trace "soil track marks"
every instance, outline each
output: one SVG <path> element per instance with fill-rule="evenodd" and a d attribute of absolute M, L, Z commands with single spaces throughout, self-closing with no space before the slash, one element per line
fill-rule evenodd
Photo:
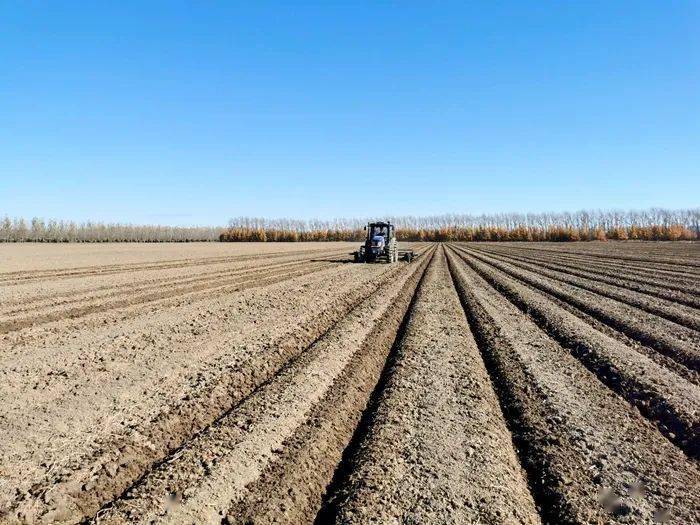
<path fill-rule="evenodd" d="M 306 260 L 266 265 L 262 264 L 255 268 L 247 268 L 217 271 L 201 274 L 196 277 L 165 278 L 150 280 L 143 284 L 130 284 L 98 287 L 84 293 L 73 293 L 67 297 L 63 294 L 24 300 L 21 307 L 0 312 L 6 320 L 0 323 L 0 334 L 67 318 L 74 319 L 93 314 L 126 307 L 143 305 L 172 298 L 180 299 L 188 295 L 204 292 L 209 296 L 222 292 L 240 291 L 248 288 L 267 285 L 315 272 L 340 260 L 330 258 L 325 261 L 312 261 Z M 8 300 L 7 304 L 11 305 L 13 300 Z"/>
<path fill-rule="evenodd" d="M 0 523 L 609 523 L 700 522 L 700 414 L 697 244 L 669 243 L 476 244 L 414 245 L 422 255 L 411 264 L 379 265 L 344 264 L 355 245 L 218 245 L 146 247 L 27 247 L 27 269 L 23 269 L 20 247 L 11 247 L 8 267 L 0 272 Z M 40 251 L 49 263 L 33 260 Z"/>
<path fill-rule="evenodd" d="M 368 414 L 364 429 L 336 484 L 336 489 L 324 513 L 342 523 L 504 523 L 540 523 L 538 515 L 487 372 L 469 328 L 447 268 L 444 252 L 439 251 L 417 295 L 404 333 L 387 368 L 384 381 Z"/>
<path fill-rule="evenodd" d="M 543 516 L 549 523 L 640 523 L 672 511 L 678 523 L 696 521 L 700 515 L 697 496 L 686 491 L 688 486 L 697 487 L 700 473 L 695 462 L 689 459 L 624 400 L 604 385 L 574 357 L 459 258 L 450 253 L 451 267 L 460 296 L 495 383 Z"/>
<path fill-rule="evenodd" d="M 513 264 L 485 254 L 479 249 L 467 248 L 468 252 L 475 258 L 529 285 L 546 292 L 594 317 L 644 344 L 652 347 L 676 360 L 694 371 L 700 370 L 700 334 L 697 330 L 683 326 L 625 303 L 591 291 L 578 285 L 571 284 L 546 275 L 546 270 L 535 270 L 525 269 L 519 264 Z"/>

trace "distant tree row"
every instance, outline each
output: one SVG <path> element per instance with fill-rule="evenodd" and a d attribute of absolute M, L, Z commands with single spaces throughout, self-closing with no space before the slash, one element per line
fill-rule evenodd
<path fill-rule="evenodd" d="M 513 230 L 494 227 L 465 228 L 461 227 L 440 228 L 436 230 L 418 230 L 401 228 L 397 229 L 397 236 L 399 240 L 410 241 L 457 241 L 461 242 L 478 241 L 547 241 L 551 242 L 625 240 L 646 240 L 655 241 L 668 240 L 672 241 L 681 240 L 699 240 L 698 232 L 681 225 L 674 224 L 669 226 L 631 227 L 615 227 L 608 230 L 599 227 L 594 229 L 553 226 L 544 229 L 536 227 L 519 227 Z"/>
<path fill-rule="evenodd" d="M 0 220 L 0 242 L 174 242 L 217 241 L 223 229 L 219 227 L 180 227 L 153 225 L 137 225 L 114 223 L 85 222 L 81 223 L 70 221 L 45 220 L 36 217 L 28 221 L 22 218 L 11 218 L 6 216 Z"/>
<path fill-rule="evenodd" d="M 700 240 L 700 209 L 669 210 L 654 208 L 647 210 L 618 211 L 581 211 L 572 213 L 502 214 L 480 215 L 455 214 L 423 217 L 413 216 L 380 218 L 396 224 L 398 240 L 411 241 L 580 241 L 613 239 L 620 240 Z M 271 219 L 242 217 L 230 220 L 228 228 L 212 227 L 183 227 L 113 223 L 60 221 L 34 218 L 30 221 L 6 216 L 0 220 L 0 242 L 187 242 L 200 241 L 263 242 L 358 241 L 364 238 L 364 227 L 369 219 L 336 219 L 328 221 L 316 220 Z"/>
<path fill-rule="evenodd" d="M 396 225 L 398 240 L 411 241 L 553 241 L 557 242 L 601 240 L 700 240 L 700 209 L 670 210 L 654 208 L 647 210 L 620 211 L 584 210 L 577 212 L 549 213 L 472 215 L 460 214 L 420 217 L 413 216 L 384 218 Z M 363 226 L 370 220 L 362 219 L 335 219 L 331 221 L 303 221 L 288 219 L 272 219 L 241 217 L 230 220 L 228 229 L 221 234 L 220 241 L 358 241 L 364 238 Z"/>

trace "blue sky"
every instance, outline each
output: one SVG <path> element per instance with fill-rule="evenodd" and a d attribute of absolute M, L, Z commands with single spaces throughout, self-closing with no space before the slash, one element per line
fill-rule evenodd
<path fill-rule="evenodd" d="M 700 202 L 700 2 L 684 2 L 524 2 L 74 2 L 3 1 L 0 5 L 0 215 L 173 224 L 222 224 L 235 215 L 312 217 L 568 210 L 591 208 L 695 207 Z"/>

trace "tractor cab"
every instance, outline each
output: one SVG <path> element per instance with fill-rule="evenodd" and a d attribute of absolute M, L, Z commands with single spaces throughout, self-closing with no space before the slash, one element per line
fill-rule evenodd
<path fill-rule="evenodd" d="M 394 226 L 388 223 L 371 223 L 366 227 L 367 235 L 366 246 L 383 249 L 390 239 L 394 238 Z"/>

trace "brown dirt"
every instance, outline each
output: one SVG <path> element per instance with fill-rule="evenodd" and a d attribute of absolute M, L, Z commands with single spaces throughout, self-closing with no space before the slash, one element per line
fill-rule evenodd
<path fill-rule="evenodd" d="M 521 450 L 521 457 L 532 482 L 536 500 L 543 508 L 543 518 L 550 523 L 629 523 L 651 522 L 654 516 L 670 513 L 675 523 L 697 522 L 700 516 L 697 494 L 700 487 L 700 469 L 627 403 L 604 386 L 572 356 L 473 271 L 452 255 L 450 260 L 457 287 L 500 393 L 501 399 Z"/>
<path fill-rule="evenodd" d="M 69 320 L 23 329 L 4 336 L 0 372 L 5 379 L 0 386 L 3 403 L 2 449 L 0 455 L 5 481 L 0 487 L 0 508 L 29 520 L 54 512 L 67 515 L 88 514 L 127 488 L 148 467 L 254 389 L 331 326 L 367 295 L 404 266 L 338 264 L 303 276 L 248 291 L 178 297 L 176 302 L 145 309 L 141 306 L 95 313 L 91 324 L 81 325 Z"/>
<path fill-rule="evenodd" d="M 590 327 L 586 322 L 563 309 L 536 291 L 530 289 L 504 274 L 487 266 L 463 251 L 459 255 L 481 276 L 537 323 L 551 336 L 565 347 L 608 386 L 619 393 L 660 425 L 662 432 L 668 435 L 693 457 L 700 457 L 699 425 L 698 416 L 700 412 L 700 387 L 687 381 L 627 346 Z"/>
<path fill-rule="evenodd" d="M 0 245 L 0 523 L 367 523 L 690 523 L 700 521 L 699 417 L 697 278 L 700 274 L 700 243 L 477 244 L 441 246 L 415 243 L 423 255 L 409 265 L 346 265 L 355 244 L 346 244 Z"/>
<path fill-rule="evenodd" d="M 655 291 L 662 291 L 666 289 L 688 293 L 680 296 L 684 299 L 698 295 L 700 289 L 695 278 L 682 277 L 683 273 L 673 269 L 660 270 L 651 268 L 648 264 L 644 266 L 636 266 L 629 262 L 616 262 L 590 258 L 563 253 L 553 253 L 547 250 L 540 250 L 509 245 L 491 245 L 477 244 L 473 246 L 481 250 L 508 255 L 515 255 L 519 259 L 532 262 L 552 263 L 570 269 L 581 269 L 598 276 L 623 280 L 627 286 L 630 282 L 633 286 L 651 288 Z"/>
<path fill-rule="evenodd" d="M 346 466 L 347 476 L 338 482 L 338 491 L 327 505 L 326 514 L 338 523 L 540 523 L 539 518 L 487 372 L 471 333 L 448 271 L 444 253 L 440 250 L 419 291 L 403 337 L 399 343 L 361 441 Z"/>
<path fill-rule="evenodd" d="M 663 266 L 673 269 L 677 272 L 686 272 L 697 273 L 700 268 L 700 262 L 697 258 L 700 245 L 696 242 L 595 242 L 573 243 L 526 243 L 527 248 L 554 253 L 563 253 L 581 256 L 597 260 L 641 263 L 645 266 Z"/>
<path fill-rule="evenodd" d="M 277 507 L 269 504 L 288 475 L 298 475 L 291 487 L 306 489 L 308 498 L 319 497 L 330 478 L 381 370 L 383 345 L 385 356 L 417 283 L 428 262 L 427 258 L 377 292 L 352 311 L 270 381 L 259 388 L 210 427 L 182 446 L 109 508 L 98 514 L 100 523 L 147 521 L 160 517 L 167 522 L 211 522 L 225 514 L 251 514 L 260 522 L 284 521 Z M 318 461 L 313 470 L 288 468 L 302 463 L 309 452 L 308 445 L 321 448 L 324 453 L 313 458 Z M 389 343 L 379 344 L 370 335 L 379 320 Z M 337 396 L 336 389 L 354 389 L 355 396 Z M 359 371 L 367 374 L 366 382 L 360 381 L 353 367 L 360 363 Z M 306 504 L 293 510 L 309 519 Z M 178 494 L 177 505 L 164 496 L 172 493 Z M 343 420 L 352 410 L 356 414 L 345 426 Z M 327 476 L 315 479 L 323 467 Z M 286 507 L 285 514 L 288 518 L 292 509 Z M 331 413 L 320 413 L 331 408 Z M 345 429 L 337 436 L 333 433 Z"/>
<path fill-rule="evenodd" d="M 601 270 L 599 266 L 591 267 L 590 263 L 581 263 L 561 262 L 549 256 L 546 261 L 541 257 L 526 255 L 522 251 L 508 250 L 479 247 L 479 251 L 504 257 L 510 262 L 533 263 L 539 267 L 554 270 L 553 275 L 563 274 L 562 278 L 574 276 L 584 278 L 580 281 L 570 281 L 575 284 L 579 282 L 592 285 L 603 283 L 614 285 L 614 289 L 600 287 L 595 290 L 614 291 L 621 294 L 620 297 L 630 296 L 639 300 L 644 300 L 644 294 L 653 296 L 670 301 L 671 306 L 676 303 L 693 307 L 689 312 L 696 312 L 700 304 L 700 290 L 694 282 L 684 282 L 677 285 L 671 284 L 668 276 L 658 279 L 645 275 L 642 280 L 638 280 L 640 276 L 619 268 L 612 271 Z M 626 290 L 640 293 L 625 294 Z M 640 303 L 630 303 L 636 305 Z"/>
<path fill-rule="evenodd" d="M 512 264 L 500 261 L 471 248 L 467 248 L 468 252 L 476 258 L 538 289 L 545 291 L 593 316 L 645 344 L 653 347 L 695 371 L 700 370 L 700 332 L 686 327 L 627 304 L 548 277 L 541 271 L 524 270 Z"/>
<path fill-rule="evenodd" d="M 195 242 L 191 243 L 99 243 L 71 244 L 15 243 L 3 244 L 0 249 L 3 277 L 20 275 L 33 278 L 79 271 L 86 271 L 92 273 L 115 269 L 128 270 L 146 267 L 168 267 L 185 264 L 208 264 L 213 260 L 234 261 L 249 258 L 259 259 L 279 255 L 297 253 L 323 253 L 328 250 L 336 250 L 340 249 L 350 251 L 357 249 L 357 243 L 334 242 L 284 243 L 234 243 Z"/>

